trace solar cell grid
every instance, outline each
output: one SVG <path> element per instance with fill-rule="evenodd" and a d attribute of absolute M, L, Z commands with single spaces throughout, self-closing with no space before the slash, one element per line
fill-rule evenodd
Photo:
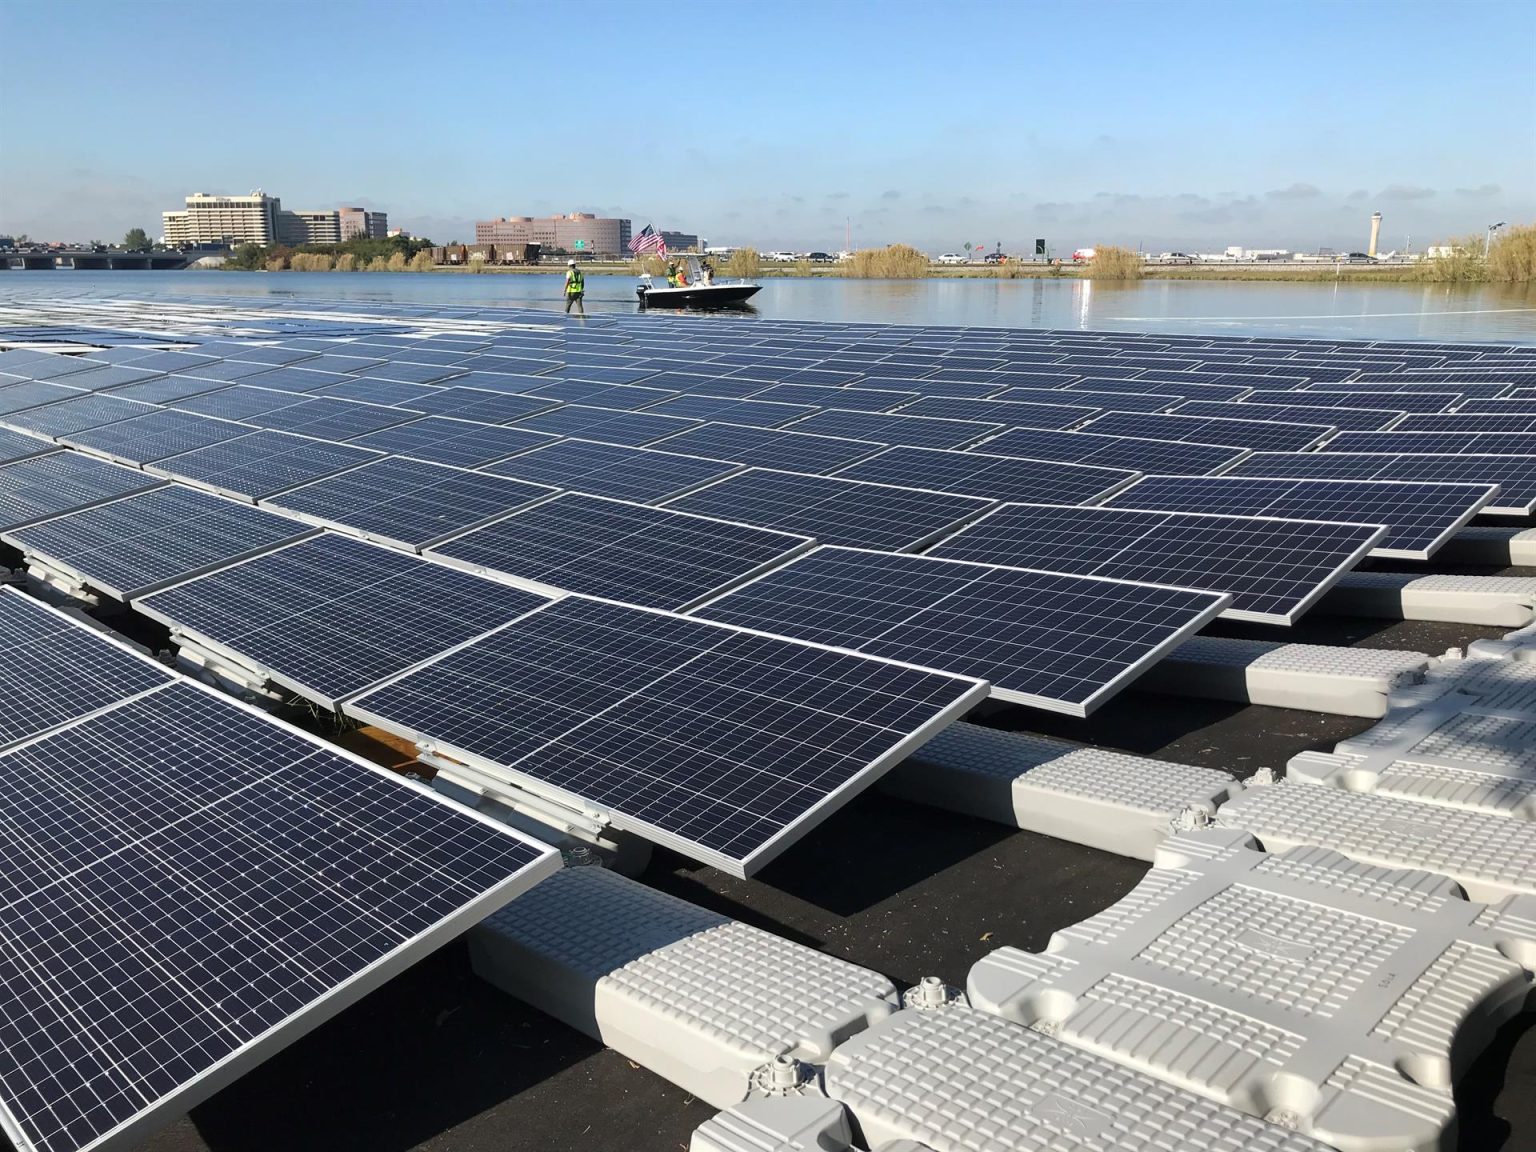
<path fill-rule="evenodd" d="M 1154 412 L 1167 410 L 1185 401 L 1186 397 L 1170 393 L 1149 393 L 1102 391 L 1078 389 L 1014 387 L 1005 390 L 992 398 L 1002 401 L 1020 401 L 1047 404 L 1087 405 L 1107 411 L 1139 411 Z"/>
<path fill-rule="evenodd" d="M 434 415 L 453 416 L 457 418 L 499 424 L 509 423 L 531 415 L 557 407 L 560 402 L 520 394 L 494 392 L 481 389 L 452 386 L 437 389 L 434 395 L 420 397 L 412 402 L 414 410 Z"/>
<path fill-rule="evenodd" d="M 105 366 L 105 362 L 86 357 L 51 353 L 43 353 L 17 367 L 14 373 L 33 381 L 45 381 L 58 379 Z"/>
<path fill-rule="evenodd" d="M 972 450 L 980 453 L 1095 465 L 1147 472 L 1162 472 L 1198 475 L 1218 470 L 1247 454 L 1246 449 L 1075 432 L 1028 429 L 1012 429 L 986 441 Z"/>
<path fill-rule="evenodd" d="M 0 415 L 0 422 L 11 429 L 54 438 L 157 411 L 155 406 L 135 401 L 93 394 L 83 394 L 37 408 Z"/>
<path fill-rule="evenodd" d="M 1260 403 L 1286 405 L 1305 405 L 1320 409 L 1343 408 L 1375 409 L 1408 412 L 1437 412 L 1456 404 L 1460 398 L 1456 392 L 1379 392 L 1357 391 L 1336 392 L 1310 390 L 1289 392 L 1256 390 L 1243 397 L 1241 404 Z"/>
<path fill-rule="evenodd" d="M 619 501 L 568 493 L 432 548 L 431 557 L 480 574 L 506 577 L 540 592 L 568 591 L 655 608 L 680 610 L 811 546 L 807 537 Z"/>
<path fill-rule="evenodd" d="M 648 445 L 679 432 L 700 426 L 702 422 L 648 411 L 634 412 L 575 404 L 568 404 L 522 419 L 509 426 L 561 436 L 577 436 L 601 442 L 634 446 Z"/>
<path fill-rule="evenodd" d="M 920 398 L 918 392 L 802 384 L 776 384 L 752 395 L 753 400 L 808 405 L 821 408 L 866 412 L 884 412 Z"/>
<path fill-rule="evenodd" d="M 194 395 L 169 403 L 176 409 L 228 420 L 245 421 L 309 399 L 308 394 L 256 387 L 240 384 Z"/>
<path fill-rule="evenodd" d="M 1226 475 L 1303 477 L 1308 478 L 1417 481 L 1499 485 L 1499 492 L 1481 511 L 1492 514 L 1523 515 L 1536 511 L 1536 455 L 1446 455 L 1391 453 L 1328 453 L 1255 453 L 1229 470 Z"/>
<path fill-rule="evenodd" d="M 59 436 L 62 443 L 119 461 L 139 465 L 250 434 L 252 429 L 248 426 L 170 409 L 155 409 L 145 414 Z"/>
<path fill-rule="evenodd" d="M 69 375 L 65 379 L 69 386 L 90 391 L 99 391 L 147 381 L 163 375 L 162 371 L 141 368 L 136 366 L 119 364 L 100 367 Z"/>
<path fill-rule="evenodd" d="M 1188 401 L 1176 408 L 1172 415 L 1264 420 L 1280 422 L 1303 423 L 1323 421 L 1342 430 L 1382 430 L 1396 425 L 1407 413 L 1402 410 L 1387 410 L 1362 407 L 1316 407 L 1303 403 L 1260 403 L 1249 397 L 1239 402 Z"/>
<path fill-rule="evenodd" d="M 422 417 L 353 439 L 349 444 L 397 455 L 464 468 L 476 468 L 534 448 L 553 443 L 556 437 L 544 433 L 445 417 Z"/>
<path fill-rule="evenodd" d="M 1536 414 L 1536 395 L 1526 395 L 1498 399 L 1472 398 L 1464 400 L 1457 408 L 1458 413 L 1513 414 Z"/>
<path fill-rule="evenodd" d="M 708 424 L 664 440 L 658 446 L 670 451 L 684 452 L 739 464 L 767 467 L 817 474 L 829 473 L 880 451 L 884 445 L 874 442 L 853 440 L 800 432 L 798 424 L 788 429 L 774 430 L 728 424 Z"/>
<path fill-rule="evenodd" d="M 1395 431 L 1383 432 L 1358 432 L 1342 433 L 1323 446 L 1326 452 L 1393 452 L 1452 455 L 1467 453 L 1482 454 L 1536 454 L 1536 433 L 1510 432 L 1493 432 Z"/>
<path fill-rule="evenodd" d="M 815 412 L 817 408 L 806 405 L 777 403 L 750 399 L 742 400 L 698 394 L 677 396 L 645 410 L 648 412 L 715 423 L 723 423 L 766 428 L 776 428 Z"/>
<path fill-rule="evenodd" d="M 1496 488 L 1487 485 L 1425 482 L 1236 477 L 1147 476 L 1106 500 L 1107 506 L 1168 511 L 1194 511 L 1384 525 L 1390 530 L 1371 555 L 1400 559 L 1426 559 L 1493 497 Z"/>
<path fill-rule="evenodd" d="M 57 515 L 161 484 L 160 480 L 138 471 L 66 451 L 61 451 L 0 465 L 0 530 L 17 528 Z"/>
<path fill-rule="evenodd" d="M 452 366 L 413 363 L 403 359 L 393 359 L 381 364 L 353 373 L 360 377 L 422 384 L 445 383 L 463 374 L 463 370 Z"/>
<path fill-rule="evenodd" d="M 1082 423 L 1100 412 L 1099 408 L 1076 403 L 1066 392 L 1057 391 L 1052 399 L 1042 402 L 1000 399 L 985 399 L 977 400 L 942 397 L 925 397 L 901 408 L 898 414 L 1003 424 L 1007 427 L 1024 427 L 1063 429 Z"/>
<path fill-rule="evenodd" d="M 845 479 L 753 468 L 670 501 L 667 507 L 813 537 L 824 543 L 902 551 L 916 549 L 985 510 L 994 502 L 988 499 Z"/>
<path fill-rule="evenodd" d="M 1067 504 L 1085 503 L 1120 489 L 1138 474 L 1132 471 L 947 450 L 895 447 L 832 474 L 840 478 L 927 489 L 997 500 L 1050 500 Z"/>
<path fill-rule="evenodd" d="M 1500 414 L 1485 412 L 1468 412 L 1463 409 L 1453 414 L 1439 413 L 1410 415 L 1394 427 L 1393 431 L 1414 432 L 1482 433 L 1486 432 L 1523 433 L 1536 432 L 1536 411 L 1523 414 Z"/>
<path fill-rule="evenodd" d="M 302 402 L 246 418 L 247 422 L 272 430 L 295 433 L 331 441 L 342 441 L 410 420 L 420 413 L 404 408 L 329 397 L 305 397 Z"/>
<path fill-rule="evenodd" d="M 789 431 L 818 434 L 890 445 L 938 448 L 963 448 L 1004 430 L 1006 426 L 1000 423 L 897 414 L 883 414 L 824 410 L 793 424 Z"/>
<path fill-rule="evenodd" d="M 8 876 L 0 906 L 0 933 L 27 962 L 5 965 L 0 1099 L 26 1145 L 41 1152 L 71 1152 L 115 1139 L 138 1141 L 159 1121 L 206 1098 L 226 1076 L 244 1071 L 291 1040 L 297 1024 L 310 1028 L 557 868 L 558 855 L 209 691 L 178 682 L 5 755 L 4 770 L 18 779 L 0 826 Z"/>
<path fill-rule="evenodd" d="M 676 452 L 612 445 L 572 438 L 506 459 L 480 470 L 595 495 L 646 503 L 661 501 L 740 470 L 739 464 Z"/>
<path fill-rule="evenodd" d="M 348 713 L 400 733 L 421 732 L 452 754 L 497 765 L 610 812 L 614 823 L 740 876 L 753 872 L 985 693 L 984 685 L 969 680 L 656 612 L 573 597 L 561 600 L 347 705 Z"/>
<path fill-rule="evenodd" d="M 0 415 L 9 415 L 67 399 L 84 397 L 90 394 L 63 385 L 40 381 L 9 385 L 0 389 Z"/>
<path fill-rule="evenodd" d="M 351 400 L 382 405 L 396 405 L 409 408 L 413 401 L 437 391 L 434 386 L 372 379 L 344 379 L 338 382 L 323 385 L 310 391 L 311 396 Z"/>
<path fill-rule="evenodd" d="M 217 359 L 209 362 L 181 369 L 181 374 L 198 378 L 229 383 L 272 371 L 273 365 L 258 362 L 226 359 Z"/>
<path fill-rule="evenodd" d="M 317 524 L 417 550 L 555 494 L 554 488 L 400 457 L 388 457 L 339 474 L 314 481 L 265 500 L 263 504 L 296 514 Z"/>
<path fill-rule="evenodd" d="M 332 444 L 297 435 L 267 430 L 253 430 L 251 434 L 145 464 L 149 471 L 250 500 L 262 498 L 292 487 L 378 458 L 378 453 L 346 445 Z"/>
<path fill-rule="evenodd" d="M 1006 566 L 1093 575 L 1229 593 L 1233 600 L 1223 614 L 1231 618 L 1290 625 L 1345 573 L 1353 568 L 1387 532 L 1384 526 L 1192 513 L 1177 513 L 1111 508 L 1082 508 L 1020 503 L 1001 506 L 929 550 L 927 555 Z"/>
<path fill-rule="evenodd" d="M 1298 451 L 1318 445 L 1333 432 L 1332 426 L 1319 422 L 1315 424 L 1283 423 L 1276 421 L 1148 413 L 1108 413 L 1088 421 L 1080 430 L 1097 434 L 1115 435 L 1153 440 L 1167 440 L 1260 450 Z"/>
<path fill-rule="evenodd" d="M 331 533 L 323 534 L 151 594 L 138 602 L 139 610 L 166 624 L 174 633 L 230 653 L 259 674 L 317 703 L 334 708 L 339 700 L 547 602 L 544 597 L 420 560 L 411 554 Z"/>
<path fill-rule="evenodd" d="M 1022 704 L 1084 717 L 1174 645 L 1214 617 L 1230 598 L 1221 594 L 936 559 L 928 556 L 901 556 L 844 548 L 820 548 L 696 610 L 694 615 L 987 679 L 994 695 Z"/>
<path fill-rule="evenodd" d="M 17 431 L 0 428 L 0 464 L 11 462 L 56 451 L 58 447 L 52 442 Z"/>

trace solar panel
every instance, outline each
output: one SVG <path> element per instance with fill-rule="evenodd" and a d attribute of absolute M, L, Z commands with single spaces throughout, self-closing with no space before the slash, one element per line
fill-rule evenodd
<path fill-rule="evenodd" d="M 164 482 L 138 471 L 70 452 L 61 451 L 0 465 L 0 529 L 14 529 L 54 516 L 159 485 Z"/>
<path fill-rule="evenodd" d="M 1101 576 L 1229 593 L 1233 600 L 1223 613 L 1228 618 L 1292 625 L 1339 577 L 1356 566 L 1387 533 L 1383 526 L 1182 512 L 1178 513 L 1112 508 L 1078 508 L 1022 503 L 1000 507 L 928 551 L 927 555 L 1012 567 Z"/>
<path fill-rule="evenodd" d="M 185 351 L 170 350 L 151 352 L 139 355 L 132 362 L 135 367 L 167 373 L 174 372 L 212 362 L 214 358 L 200 353 Z"/>
<path fill-rule="evenodd" d="M 1389 533 L 1372 551 L 1372 556 L 1425 560 L 1492 498 L 1494 487 L 1470 484 L 1273 478 L 1148 476 L 1108 499 L 1108 506 L 1166 511 L 1195 511 L 1237 515 L 1264 515 L 1284 518 L 1386 525 Z"/>
<path fill-rule="evenodd" d="M 346 705 L 347 714 L 409 738 L 427 740 L 453 758 L 491 766 L 609 813 L 612 823 L 741 877 L 757 870 L 986 693 L 980 682 L 638 608 L 573 597 L 560 600 Z"/>
<path fill-rule="evenodd" d="M 1391 452 L 1451 455 L 1467 453 L 1480 454 L 1536 454 L 1536 433 L 1502 432 L 1469 432 L 1465 433 L 1434 431 L 1403 432 L 1395 431 L 1384 432 L 1360 432 L 1342 433 L 1325 445 L 1325 452 Z"/>
<path fill-rule="evenodd" d="M 169 404 L 185 398 L 222 389 L 231 386 L 224 382 L 174 374 L 113 390 L 105 395 L 155 404 Z"/>
<path fill-rule="evenodd" d="M 137 609 L 170 627 L 174 638 L 232 653 L 260 676 L 332 709 L 338 701 L 547 602 L 544 597 L 423 561 L 413 555 L 329 532 L 151 594 L 137 601 Z"/>
<path fill-rule="evenodd" d="M 299 434 L 325 440 L 342 441 L 405 422 L 415 417 L 417 413 L 407 409 L 328 397 L 306 397 L 298 403 L 246 418 L 247 422 L 272 430 Z"/>
<path fill-rule="evenodd" d="M 1250 398 L 1237 402 L 1189 401 L 1174 410 L 1173 415 L 1245 419 L 1297 423 L 1323 421 L 1342 430 L 1368 430 L 1377 431 L 1393 426 L 1407 414 L 1404 410 L 1380 410 L 1364 408 L 1316 407 L 1303 403 L 1276 404 L 1256 402 Z M 1302 397 L 1306 393 L 1287 394 Z"/>
<path fill-rule="evenodd" d="M 1013 429 L 987 441 L 976 449 L 978 453 L 1093 465 L 1142 471 L 1198 475 L 1219 470 L 1247 454 L 1247 450 L 1178 442 L 1049 430 Z"/>
<path fill-rule="evenodd" d="M 647 503 L 658 502 L 739 470 L 738 464 L 677 453 L 605 444 L 572 438 L 486 466 L 482 471 L 590 494 Z"/>
<path fill-rule="evenodd" d="M 837 477 L 919 488 L 998 500 L 1046 500 L 1068 504 L 1086 503 L 1122 488 L 1138 474 L 1132 471 L 991 455 L 975 452 L 895 447 L 832 474 Z"/>
<path fill-rule="evenodd" d="M 0 1111 L 13 1138 L 36 1152 L 69 1152 L 137 1140 L 442 944 L 558 868 L 559 855 L 386 772 L 206 690 L 181 681 L 6 754 L 0 764 L 12 783 L 0 830 L 7 874 L 0 909 L 0 937 L 8 942 L 0 1016 L 8 1059 L 0 1063 Z"/>
<path fill-rule="evenodd" d="M 39 562 L 119 601 L 128 601 L 167 584 L 315 533 L 315 528 L 240 503 L 181 486 L 167 485 L 4 533 L 6 542 L 22 550 L 32 564 Z"/>
<path fill-rule="evenodd" d="M 1285 423 L 1256 419 L 1250 420 L 1147 413 L 1109 413 L 1089 421 L 1081 430 L 1093 433 L 1206 444 L 1255 450 L 1297 451 L 1316 446 L 1328 437 L 1333 430 L 1332 425 Z"/>
<path fill-rule="evenodd" d="M 862 413 L 825 410 L 792 425 L 792 431 L 819 434 L 891 445 L 938 448 L 962 448 L 1004 430 L 1004 424 L 892 414 Z"/>
<path fill-rule="evenodd" d="M 493 392 L 482 389 L 455 387 L 437 389 L 434 395 L 413 401 L 414 410 L 435 415 L 449 415 L 459 418 L 499 424 L 509 423 L 558 406 L 557 401 L 510 393 Z"/>
<path fill-rule="evenodd" d="M 82 372 L 68 374 L 66 381 L 70 387 L 91 391 L 110 389 L 154 379 L 164 373 L 128 365 L 106 365 Z"/>
<path fill-rule="evenodd" d="M 223 419 L 243 422 L 309 399 L 306 394 L 254 387 L 242 384 L 207 392 L 170 402 L 170 406 L 180 410 Z"/>
<path fill-rule="evenodd" d="M 1187 399 L 1238 400 L 1251 392 L 1251 387 L 1244 384 L 1224 384 L 1214 383 L 1222 377 L 1212 377 L 1212 382 L 1205 383 L 1162 379 L 1132 379 L 1089 376 L 1063 386 L 1066 391 L 1134 392 L 1158 395 L 1175 393 Z"/>
<path fill-rule="evenodd" d="M 360 370 L 354 374 L 361 377 L 421 384 L 445 383 L 463 374 L 463 369 L 448 366 L 409 362 L 402 360 L 391 360 L 385 363 Z"/>
<path fill-rule="evenodd" d="M 1488 514 L 1525 515 L 1536 511 L 1536 456 L 1463 454 L 1448 456 L 1393 453 L 1328 453 L 1255 453 L 1229 470 L 1228 475 L 1297 477 L 1331 479 L 1406 480 L 1451 483 L 1498 484 L 1499 492 L 1481 511 Z"/>
<path fill-rule="evenodd" d="M 829 473 L 881 451 L 882 444 L 804 433 L 796 429 L 778 430 L 727 424 L 708 424 L 670 438 L 661 445 L 665 450 L 691 453 L 745 465 L 764 466 L 815 474 Z"/>
<path fill-rule="evenodd" d="M 1212 619 L 1231 598 L 1222 594 L 953 561 L 840 548 L 820 548 L 694 611 L 696 616 L 987 679 L 994 697 L 1079 717 L 1088 715 L 1178 643 Z"/>
<path fill-rule="evenodd" d="M 993 398 L 997 400 L 1033 402 L 1044 404 L 1069 404 L 1090 405 L 1097 409 L 1116 411 L 1164 411 L 1182 402 L 1186 397 L 1173 393 L 1100 391 L 1084 389 L 1056 389 L 1025 387 L 1016 387 L 1005 390 Z"/>
<path fill-rule="evenodd" d="M 419 385 L 385 380 L 344 378 L 337 382 L 325 384 L 312 390 L 309 395 L 350 400 L 381 405 L 397 405 L 408 408 L 414 400 L 434 394 L 438 389 L 429 385 Z"/>
<path fill-rule="evenodd" d="M 61 442 L 114 460 L 139 465 L 250 434 L 252 429 L 248 426 L 170 409 L 154 409 L 143 415 L 60 436 Z"/>
<path fill-rule="evenodd" d="M 314 353 L 306 350 L 261 345 L 247 345 L 234 350 L 228 354 L 228 359 L 280 366 L 313 359 Z"/>
<path fill-rule="evenodd" d="M 780 383 L 753 394 L 753 399 L 762 401 L 805 405 L 840 410 L 870 412 L 885 412 L 920 398 L 917 391 L 900 391 L 854 387 L 846 388 L 820 385 Z"/>
<path fill-rule="evenodd" d="M 637 446 L 651 444 L 668 436 L 699 426 L 702 422 L 647 411 L 636 412 L 574 404 L 566 404 L 551 410 L 518 420 L 511 426 L 560 436 L 577 436 L 607 443 Z"/>
<path fill-rule="evenodd" d="M 0 640 L 6 654 L 0 696 L 0 748 L 10 748 L 19 742 L 173 680 L 172 673 L 151 661 L 72 622 L 68 617 L 29 598 L 14 588 L 0 589 Z M 0 828 L 4 827 L 7 813 L 13 813 L 14 788 L 25 782 L 8 780 L 6 813 L 0 813 Z M 0 893 L 14 877 L 15 859 L 6 857 L 6 877 L 0 880 Z M 6 1011 L 7 997 L 0 996 L 0 1015 Z"/>
<path fill-rule="evenodd" d="M 311 393 L 332 385 L 360 382 L 356 376 L 341 370 L 322 370 L 313 366 L 316 362 L 310 361 L 299 367 L 282 367 L 243 377 L 239 382 L 244 385 L 298 393 Z M 385 381 L 372 381 L 380 387 L 388 387 L 395 382 Z M 405 385 L 414 388 L 423 386 Z"/>
<path fill-rule="evenodd" d="M 1076 404 L 1065 392 L 1056 392 L 1056 399 L 1046 403 L 1034 403 L 1017 400 L 989 399 L 976 400 L 945 397 L 925 397 L 901 409 L 898 414 L 1002 424 L 1006 427 L 1025 427 L 1060 429 L 1072 427 L 1099 413 L 1099 408 Z"/>
<path fill-rule="evenodd" d="M 810 538 L 626 502 L 569 493 L 436 546 L 427 554 L 450 565 L 550 594 L 568 591 L 655 608 L 682 609 L 811 547 Z"/>
<path fill-rule="evenodd" d="M 286 433 L 262 430 L 239 438 L 147 463 L 146 470 L 252 501 L 378 458 L 380 454 L 347 445 L 332 444 Z"/>
<path fill-rule="evenodd" d="M 1266 390 L 1256 390 L 1243 398 L 1240 404 L 1263 403 L 1290 405 L 1303 405 L 1319 409 L 1347 408 L 1374 409 L 1401 412 L 1437 412 L 1458 402 L 1460 398 L 1456 392 L 1316 391 L 1289 392 Z M 1318 416 L 1324 416 L 1325 412 L 1319 411 Z"/>
<path fill-rule="evenodd" d="M 272 365 L 257 362 L 226 359 L 222 359 L 182 369 L 180 374 L 230 383 L 271 371 Z"/>
<path fill-rule="evenodd" d="M 39 353 L 26 363 L 22 373 L 30 380 L 35 381 L 55 380 L 103 366 L 104 362 L 86 357 L 51 353 Z"/>
<path fill-rule="evenodd" d="M 134 401 L 92 394 L 84 394 L 37 408 L 0 416 L 0 422 L 11 429 L 54 438 L 156 411 L 154 406 Z"/>
<path fill-rule="evenodd" d="M 11 385 L 0 389 L 0 416 L 72 398 L 80 398 L 89 394 L 66 386 L 39 381 Z"/>
<path fill-rule="evenodd" d="M 7 463 L 57 451 L 57 446 L 51 442 L 20 432 L 0 428 L 0 463 Z"/>
<path fill-rule="evenodd" d="M 1496 399 L 1470 398 L 1458 405 L 1457 412 L 1463 414 L 1521 414 L 1536 415 L 1536 396 L 1512 397 Z"/>
<path fill-rule="evenodd" d="M 1481 433 L 1486 432 L 1527 433 L 1536 432 L 1536 412 L 1504 414 L 1463 410 L 1453 413 L 1414 414 L 1392 428 L 1398 432 L 1428 432 Z"/>
<path fill-rule="evenodd" d="M 669 502 L 667 507 L 813 537 L 825 543 L 903 551 L 917 549 L 985 510 L 993 502 L 973 497 L 836 478 L 751 468 Z"/>
<path fill-rule="evenodd" d="M 546 382 L 535 388 L 528 390 L 527 394 L 543 399 L 557 400 L 566 403 L 626 411 L 633 411 L 650 406 L 677 394 L 667 389 L 609 384 L 582 379 L 559 379 L 552 383 Z"/>
<path fill-rule="evenodd" d="M 801 417 L 813 414 L 818 409 L 807 405 L 775 403 L 750 399 L 742 400 L 698 394 L 678 396 L 647 409 L 648 412 L 712 422 L 766 428 L 778 428 Z"/>
<path fill-rule="evenodd" d="M 467 468 L 476 468 L 524 451 L 554 442 L 555 436 L 509 426 L 495 425 L 446 417 L 424 417 L 355 438 L 350 444 L 436 463 Z"/>
<path fill-rule="evenodd" d="M 294 488 L 262 502 L 295 514 L 317 525 L 341 529 L 374 540 L 417 550 L 555 494 L 556 489 L 507 478 L 393 456 Z"/>

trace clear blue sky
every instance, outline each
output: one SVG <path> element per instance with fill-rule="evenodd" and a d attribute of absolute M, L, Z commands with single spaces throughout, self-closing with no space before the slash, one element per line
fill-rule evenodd
<path fill-rule="evenodd" d="M 1169 248 L 1363 246 L 1370 211 L 1384 212 L 1383 249 L 1477 231 L 1495 220 L 1536 221 L 1536 4 L 1529 0 L 1217 0 L 943 0 L 724 0 L 634 4 L 597 0 L 257 0 L 0 0 L 0 231 L 42 238 L 115 239 L 133 225 L 158 235 L 160 213 L 191 191 L 246 192 L 259 186 L 293 209 L 365 204 L 436 240 L 471 239 L 474 218 L 590 210 L 705 234 L 712 242 L 839 249 L 848 223 L 856 247 L 905 240 L 935 252 L 1000 240 L 1013 250 L 1042 235 L 1058 250 L 1105 241 Z"/>

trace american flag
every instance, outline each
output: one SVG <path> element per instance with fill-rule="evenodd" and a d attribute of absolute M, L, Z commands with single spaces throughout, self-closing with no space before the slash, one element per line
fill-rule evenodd
<path fill-rule="evenodd" d="M 666 252 L 665 242 L 660 234 L 653 229 L 651 225 L 647 225 L 643 230 L 632 238 L 628 246 L 631 252 L 638 255 L 647 252 L 654 252 L 660 256 L 665 256 Z"/>

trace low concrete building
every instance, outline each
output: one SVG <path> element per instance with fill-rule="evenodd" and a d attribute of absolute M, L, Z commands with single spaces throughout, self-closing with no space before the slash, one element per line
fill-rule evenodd
<path fill-rule="evenodd" d="M 586 213 L 572 213 L 564 216 L 540 217 L 515 216 L 476 222 L 476 243 L 483 244 L 535 243 L 547 252 L 603 256 L 627 256 L 632 222 L 626 218 L 604 218 Z"/>

